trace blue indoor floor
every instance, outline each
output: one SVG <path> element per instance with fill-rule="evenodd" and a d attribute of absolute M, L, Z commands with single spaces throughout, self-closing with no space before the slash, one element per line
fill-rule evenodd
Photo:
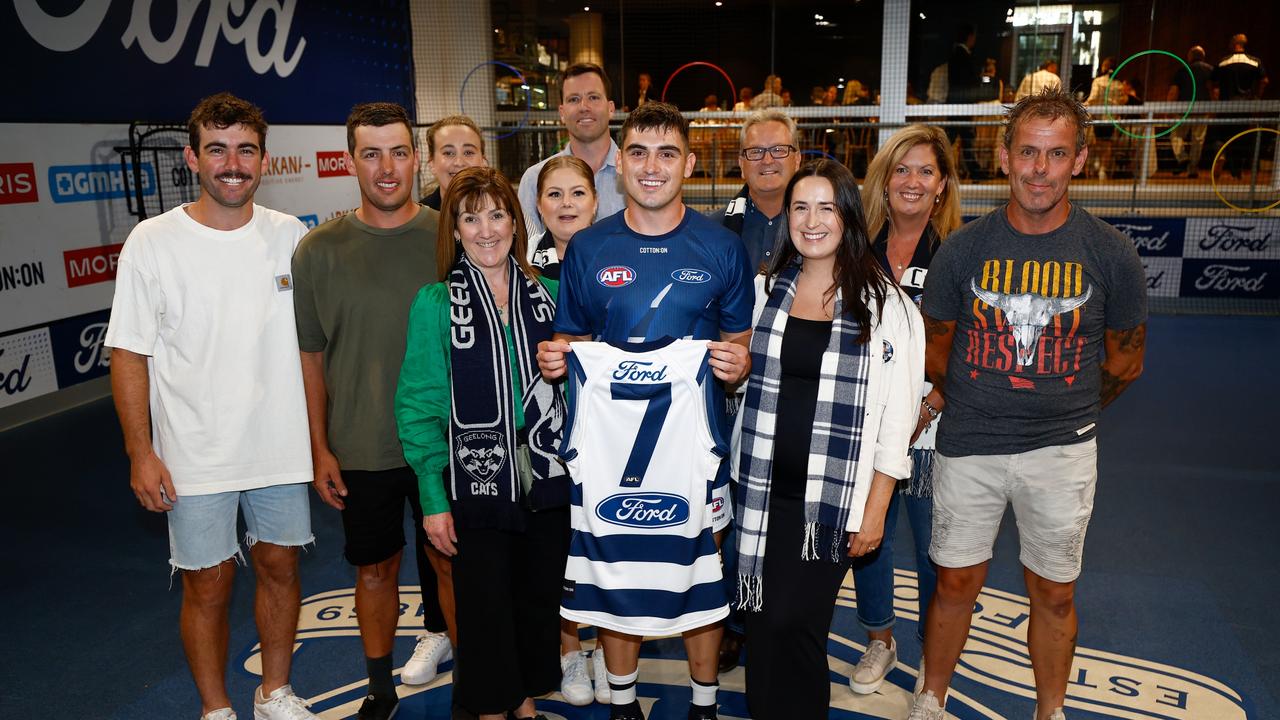
<path fill-rule="evenodd" d="M 1203 720 L 1280 717 L 1280 627 L 1272 600 L 1280 594 L 1274 516 L 1280 508 L 1280 441 L 1266 428 L 1280 397 L 1272 369 L 1280 351 L 1280 318 L 1152 317 L 1145 375 L 1102 416 L 1100 479 L 1077 601 L 1082 624 L 1068 707 L 1070 718 L 1169 718 Z M 165 518 L 140 510 L 128 488 L 128 467 L 110 401 L 106 399 L 0 435 L 9 511 L 0 531 L 9 590 L 0 595 L 0 610 L 14 622 L 0 651 L 8 684 L 0 694 L 0 718 L 196 719 L 200 704 L 185 665 L 176 629 L 181 591 L 169 581 Z M 324 718 L 351 717 L 363 694 L 363 658 L 350 608 L 353 573 L 343 558 L 338 513 L 312 499 L 317 544 L 301 558 L 304 604 L 293 685 Z M 1025 644 L 1026 604 L 1012 523 L 1006 522 L 948 708 L 958 718 L 1029 718 L 1034 704 Z M 916 642 L 911 559 L 905 551 L 899 558 L 899 667 L 876 696 L 854 697 L 843 680 L 866 640 L 855 629 L 852 586 L 843 592 L 829 643 L 834 718 L 905 718 L 920 648 Z M 689 694 L 680 641 L 665 639 L 646 642 L 639 691 L 653 718 L 683 718 Z M 229 686 L 241 718 L 253 717 L 249 699 L 256 684 L 250 570 L 241 568 L 233 608 Z M 402 686 L 401 719 L 449 718 L 448 673 L 426 689 Z M 722 678 L 720 718 L 747 718 L 740 668 Z M 408 606 L 396 652 L 401 663 L 413 646 L 417 589 L 405 563 L 403 599 Z M 605 719 L 607 707 L 570 708 L 553 696 L 538 702 L 548 717 Z M 911 534 L 899 526 L 898 547 L 909 548 Z"/>

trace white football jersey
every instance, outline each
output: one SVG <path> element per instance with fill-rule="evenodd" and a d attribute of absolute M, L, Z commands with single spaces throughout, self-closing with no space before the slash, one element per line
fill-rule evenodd
<path fill-rule="evenodd" d="M 718 621 L 729 613 L 713 531 L 713 518 L 729 513 L 723 498 L 712 498 L 711 487 L 727 447 L 712 417 L 714 377 L 709 368 L 706 341 L 666 340 L 617 347 L 601 342 L 575 342 L 569 355 L 569 415 L 561 451 L 572 477 L 572 524 L 574 531 L 567 563 L 561 613 L 567 619 L 636 635 L 663 635 L 698 628 Z"/>

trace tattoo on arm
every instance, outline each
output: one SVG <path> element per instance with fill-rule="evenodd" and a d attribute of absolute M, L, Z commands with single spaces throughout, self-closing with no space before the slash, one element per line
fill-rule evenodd
<path fill-rule="evenodd" d="M 1101 407 L 1105 407 L 1117 398 L 1141 373 L 1141 363 L 1145 350 L 1146 328 L 1145 323 L 1123 331 L 1108 331 L 1106 340 L 1107 350 L 1107 360 L 1101 364 L 1101 384 L 1100 395 Z"/>
<path fill-rule="evenodd" d="M 941 394 L 943 390 L 954 330 L 954 322 L 941 321 L 922 313 L 925 330 L 926 356 L 925 369 L 927 378 L 931 381 Z"/>
<path fill-rule="evenodd" d="M 1101 369 L 1101 407 L 1105 407 L 1111 402 L 1117 398 L 1121 393 L 1130 383 L 1125 381 L 1109 372 L 1104 365 Z"/>
<path fill-rule="evenodd" d="M 1132 329 L 1118 332 L 1116 336 L 1117 338 L 1119 349 L 1124 352 L 1137 352 L 1143 350 L 1145 346 L 1146 327 L 1144 323 Z"/>
<path fill-rule="evenodd" d="M 947 335 L 950 331 L 950 328 L 946 322 L 938 320 L 922 314 L 926 333 L 926 343 L 931 343 L 938 337 Z"/>

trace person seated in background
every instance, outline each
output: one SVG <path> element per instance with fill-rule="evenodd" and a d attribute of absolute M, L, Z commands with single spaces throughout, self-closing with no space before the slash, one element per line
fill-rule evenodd
<path fill-rule="evenodd" d="M 751 100 L 750 109 L 755 110 L 770 107 L 778 107 L 783 105 L 782 93 L 783 91 L 781 78 L 777 75 L 768 75 L 765 79 L 764 84 L 764 88 L 761 93 L 757 95 Z"/>
<path fill-rule="evenodd" d="M 739 89 L 738 96 L 738 101 L 733 107 L 733 112 L 745 112 L 751 109 L 750 106 L 754 96 L 754 92 L 752 88 L 747 85 Z"/>
<path fill-rule="evenodd" d="M 1055 90 L 1061 88 L 1061 80 L 1057 73 L 1059 67 L 1057 61 L 1052 59 L 1048 59 L 1040 65 L 1038 70 L 1025 76 L 1020 83 L 1014 98 L 1019 101 L 1027 97 L 1038 94 L 1048 89 Z"/>
<path fill-rule="evenodd" d="M 862 105 L 871 104 L 869 89 L 862 83 L 855 79 L 848 82 L 845 89 L 841 103 L 843 105 Z"/>
<path fill-rule="evenodd" d="M 700 112 L 716 112 L 721 111 L 718 98 L 715 94 L 709 94 L 704 99 L 704 104 L 702 108 L 700 108 Z"/>
<path fill-rule="evenodd" d="M 810 104 L 813 106 L 823 106 L 825 103 L 825 89 L 821 86 L 815 86 L 811 89 L 810 100 Z"/>
<path fill-rule="evenodd" d="M 650 74 L 646 72 L 641 72 L 638 77 L 638 84 L 637 97 L 635 107 L 639 107 L 651 99 L 649 95 L 652 83 Z"/>
<path fill-rule="evenodd" d="M 826 89 L 823 97 L 823 101 L 821 104 L 825 106 L 834 106 L 838 104 L 838 89 L 836 85 L 829 85 Z"/>

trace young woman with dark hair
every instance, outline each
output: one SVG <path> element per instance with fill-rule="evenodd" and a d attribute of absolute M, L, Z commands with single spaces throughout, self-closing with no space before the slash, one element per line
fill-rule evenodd
<path fill-rule="evenodd" d="M 741 418 L 735 511 L 738 534 L 738 605 L 747 610 L 747 697 L 754 718 L 826 718 L 830 699 L 826 641 L 838 591 L 851 560 L 875 553 L 885 535 L 884 516 L 897 481 L 910 475 L 909 447 L 923 380 L 924 335 L 920 315 L 872 255 L 858 188 L 850 171 L 835 162 L 820 160 L 803 166 L 787 186 L 775 261 L 757 281 L 756 319 L 751 344 L 752 368 Z"/>

